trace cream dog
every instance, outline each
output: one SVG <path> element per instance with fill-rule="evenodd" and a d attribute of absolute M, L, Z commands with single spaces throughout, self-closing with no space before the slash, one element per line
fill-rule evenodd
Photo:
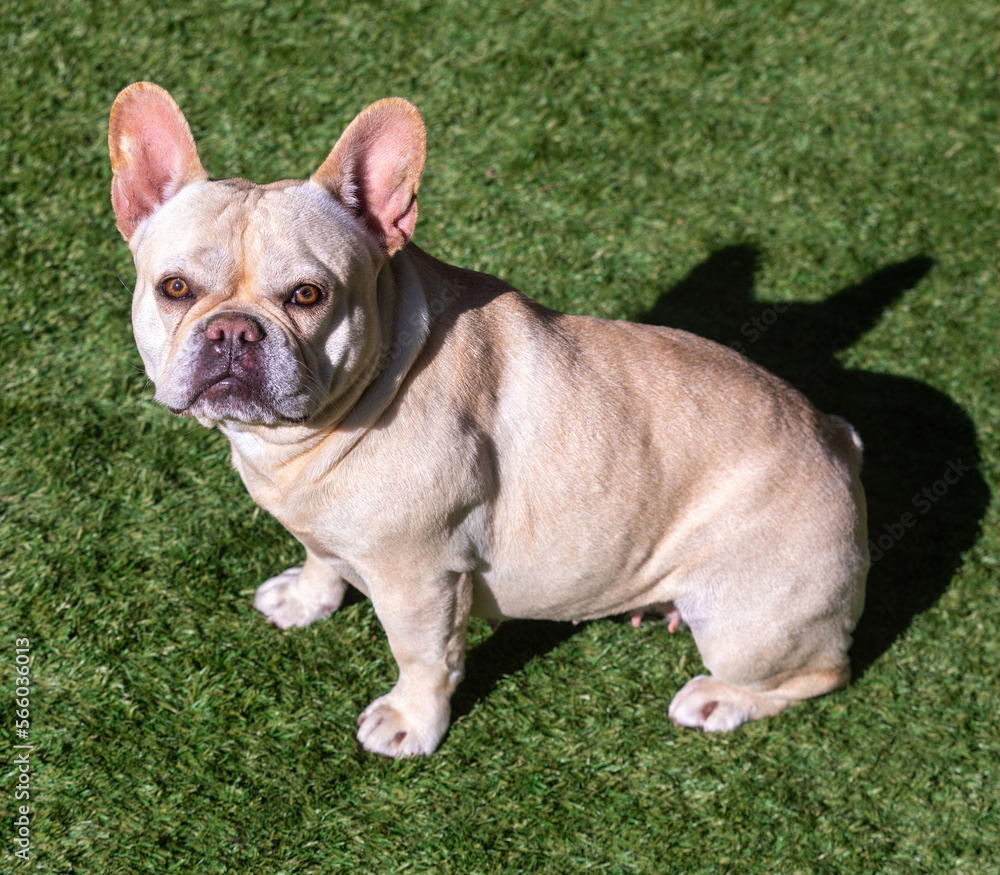
<path fill-rule="evenodd" d="M 467 617 L 581 620 L 654 609 L 690 627 L 709 674 L 692 678 L 675 696 L 668 711 L 676 724 L 725 731 L 848 683 L 851 634 L 862 608 L 868 565 L 860 441 L 847 422 L 820 413 L 796 390 L 729 349 L 678 330 L 559 314 L 536 304 L 496 278 L 445 265 L 409 243 L 417 217 L 417 191 L 425 156 L 425 128 L 417 109 L 401 99 L 380 100 L 356 117 L 311 179 L 260 185 L 241 179 L 211 180 L 201 165 L 188 124 L 173 99 L 158 86 L 139 82 L 120 93 L 111 112 L 109 136 L 117 226 L 130 245 L 138 272 L 132 313 L 136 341 L 160 404 L 222 431 L 231 441 L 233 462 L 254 500 L 276 517 L 305 547 L 306 561 L 259 586 L 254 605 L 279 627 L 307 625 L 336 611 L 349 583 L 370 597 L 399 667 L 398 683 L 360 714 L 358 740 L 370 751 L 396 757 L 432 753 L 448 729 L 450 696 L 462 677 Z"/>

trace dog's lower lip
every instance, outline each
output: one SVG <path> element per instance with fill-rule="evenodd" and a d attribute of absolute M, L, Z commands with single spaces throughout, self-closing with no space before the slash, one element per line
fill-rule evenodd
<path fill-rule="evenodd" d="M 202 388 L 195 401 L 208 397 L 209 399 L 216 398 L 222 395 L 228 394 L 234 390 L 241 388 L 245 388 L 245 384 L 237 378 L 232 375 L 228 375 Z"/>
<path fill-rule="evenodd" d="M 246 384 L 231 374 L 227 375 L 208 384 L 199 389 L 186 407 L 178 412 L 187 413 L 203 402 L 215 402 L 220 401 L 237 392 L 249 390 Z"/>
<path fill-rule="evenodd" d="M 233 388 L 238 385 L 241 385 L 241 381 L 237 378 L 231 375 L 227 375 L 211 384 L 204 389 L 203 392 L 207 392 L 220 387 L 226 389 Z"/>

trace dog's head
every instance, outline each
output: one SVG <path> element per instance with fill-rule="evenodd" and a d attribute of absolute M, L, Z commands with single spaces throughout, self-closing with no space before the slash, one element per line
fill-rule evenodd
<path fill-rule="evenodd" d="M 402 99 L 388 99 L 373 104 L 353 121 L 311 179 L 260 185 L 242 179 L 210 180 L 200 161 L 188 123 L 169 93 L 150 83 L 136 83 L 120 93 L 110 114 L 109 143 L 113 173 L 112 200 L 118 227 L 133 252 L 137 271 L 132 329 L 158 401 L 177 413 L 190 414 L 207 424 L 227 422 L 270 425 L 303 422 L 333 407 L 372 375 L 383 348 L 392 338 L 383 338 L 375 285 L 382 265 L 412 237 L 417 215 L 416 196 L 425 156 L 425 128 L 417 109 Z"/>

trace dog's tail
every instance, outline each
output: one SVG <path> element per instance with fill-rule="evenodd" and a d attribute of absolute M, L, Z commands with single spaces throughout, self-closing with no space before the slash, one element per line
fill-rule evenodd
<path fill-rule="evenodd" d="M 851 424 L 841 417 L 834 415 L 826 415 L 824 425 L 825 435 L 830 446 L 837 454 L 846 459 L 855 473 L 860 472 L 863 454 L 863 443 L 857 432 Z"/>

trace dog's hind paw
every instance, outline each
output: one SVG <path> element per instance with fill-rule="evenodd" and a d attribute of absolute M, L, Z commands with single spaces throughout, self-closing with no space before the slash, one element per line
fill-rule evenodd
<path fill-rule="evenodd" d="M 707 732 L 720 731 L 731 731 L 746 722 L 773 715 L 791 704 L 790 699 L 774 697 L 761 693 L 754 693 L 731 685 L 706 675 L 700 675 L 691 679 L 674 697 L 669 708 L 669 714 L 675 725 L 702 729 Z"/>

